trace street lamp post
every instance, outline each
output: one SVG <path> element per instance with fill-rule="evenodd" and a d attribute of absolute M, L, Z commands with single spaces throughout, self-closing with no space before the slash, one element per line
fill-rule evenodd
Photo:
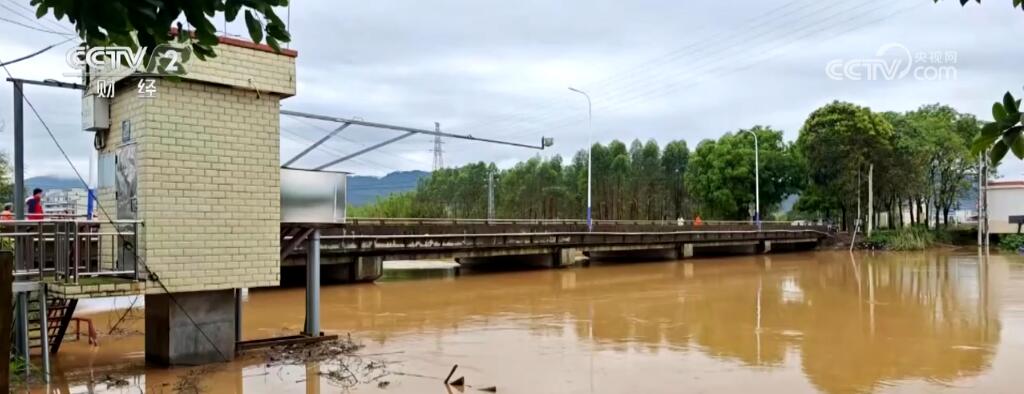
<path fill-rule="evenodd" d="M 760 229 L 761 220 L 760 209 L 759 186 L 759 156 L 758 139 L 756 133 L 753 131 L 745 130 L 752 135 L 754 139 L 755 157 L 755 204 L 754 219 L 756 224 Z"/>
<path fill-rule="evenodd" d="M 592 142 L 593 138 L 592 131 L 592 104 L 590 96 L 584 91 L 571 87 L 567 88 L 571 91 L 582 94 L 587 100 L 588 106 L 588 147 L 587 180 L 587 201 L 586 216 L 588 231 L 592 231 L 593 227 L 592 222 Z"/>

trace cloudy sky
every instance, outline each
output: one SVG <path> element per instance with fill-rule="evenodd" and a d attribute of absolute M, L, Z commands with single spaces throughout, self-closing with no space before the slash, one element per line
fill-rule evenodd
<path fill-rule="evenodd" d="M 503 167 L 539 154 L 569 156 L 587 145 L 586 99 L 566 89 L 571 85 L 589 92 L 594 101 L 593 139 L 598 141 L 686 139 L 692 148 L 703 139 L 759 124 L 781 128 L 792 141 L 809 112 L 833 100 L 844 100 L 882 110 L 908 111 L 926 103 L 944 103 L 987 120 L 991 104 L 1007 90 L 1022 93 L 1024 12 L 1010 8 L 1011 0 L 989 0 L 963 8 L 954 0 L 933 4 L 931 0 L 771 0 L 670 2 L 663 0 L 567 0 L 559 1 L 433 0 L 350 1 L 296 0 L 288 13 L 298 59 L 298 95 L 282 102 L 285 109 L 426 128 L 439 121 L 444 131 L 537 144 L 542 136 L 555 137 L 555 147 L 541 151 L 445 139 L 444 159 L 447 166 L 490 160 Z M 26 91 L 78 167 L 86 170 L 92 134 L 80 131 L 80 99 L 75 92 L 34 86 Z M 0 0 L 0 39 L 0 62 L 18 57 L 65 39 L 60 35 L 19 26 L 10 21 L 59 32 L 67 27 L 51 20 L 36 24 L 26 18 L 28 0 Z M 335 167 L 359 174 L 382 175 L 395 170 L 431 170 L 431 136 L 416 136 Z M 835 80 L 826 73 L 828 63 L 901 60 L 902 49 L 923 55 L 905 76 L 892 80 Z M 71 170 L 33 114 L 26 113 L 27 175 L 72 175 Z M 300 164 L 313 166 L 398 134 L 391 131 L 354 127 Z M 17 78 L 70 80 L 64 58 L 71 41 L 35 58 L 9 67 Z M 330 123 L 282 117 L 282 154 L 286 159 L 334 126 Z M 11 86 L 0 85 L 0 148 L 10 154 L 12 145 Z M 1024 164 L 1010 158 L 1001 171 L 1006 178 L 1024 178 Z M 941 69 L 945 77 L 933 81 L 914 75 Z M 878 50 L 891 42 L 902 45 L 877 58 Z M 227 25 L 227 34 L 242 34 L 243 25 Z M 942 54 L 940 63 L 928 59 L 932 53 Z"/>

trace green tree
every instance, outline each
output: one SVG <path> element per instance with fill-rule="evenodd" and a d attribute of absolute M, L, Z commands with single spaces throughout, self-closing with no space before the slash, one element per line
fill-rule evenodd
<path fill-rule="evenodd" d="M 843 227 L 849 229 L 849 212 L 860 203 L 869 165 L 880 162 L 892 153 L 893 128 L 886 119 L 867 108 L 848 103 L 836 101 L 814 111 L 806 121 L 800 132 L 796 145 L 808 169 L 808 182 L 822 210 L 839 209 Z M 802 204 L 801 209 L 815 209 L 807 204 Z"/>
<path fill-rule="evenodd" d="M 752 133 L 756 133 L 759 143 L 761 212 L 772 212 L 786 196 L 797 192 L 802 178 L 800 163 L 794 154 L 792 147 L 783 141 L 782 132 L 765 127 L 757 126 L 751 129 L 726 134 L 717 140 L 705 140 L 698 145 L 690 159 L 685 176 L 685 181 L 691 196 L 697 200 L 701 216 L 706 218 L 741 219 L 750 218 L 755 202 L 754 143 Z"/>
<path fill-rule="evenodd" d="M 119 46 L 152 48 L 172 40 L 171 27 L 183 14 L 195 37 L 190 44 L 192 51 L 201 59 L 216 56 L 213 48 L 219 43 L 212 17 L 221 11 L 228 22 L 234 21 L 243 10 L 250 37 L 256 44 L 264 41 L 275 50 L 280 52 L 280 43 L 291 41 L 285 24 L 275 12 L 273 7 L 287 6 L 289 0 L 191 0 L 175 1 L 153 0 L 31 0 L 31 4 L 36 7 L 38 19 L 51 12 L 57 20 L 66 18 L 73 24 L 78 35 L 89 46 Z"/>
<path fill-rule="evenodd" d="M 0 151 L 0 197 L 0 205 L 6 202 L 10 202 L 15 203 L 21 200 L 13 195 L 12 169 L 8 159 L 6 153 Z"/>
<path fill-rule="evenodd" d="M 393 193 L 383 197 L 377 197 L 373 203 L 357 207 L 349 206 L 347 216 L 355 218 L 365 217 L 366 218 L 406 218 L 415 217 L 414 200 L 415 202 L 415 192 L 406 192 L 402 193 Z"/>
<path fill-rule="evenodd" d="M 689 150 L 685 141 L 678 140 L 667 143 L 665 146 L 661 161 L 664 183 L 663 187 L 668 196 L 668 201 L 669 205 L 666 213 L 667 218 L 683 218 L 690 217 L 692 213 L 688 208 L 688 195 L 684 180 L 684 176 L 688 167 L 689 157 Z"/>

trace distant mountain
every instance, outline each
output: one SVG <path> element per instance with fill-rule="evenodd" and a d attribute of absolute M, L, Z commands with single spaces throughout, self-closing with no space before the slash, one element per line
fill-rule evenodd
<path fill-rule="evenodd" d="M 47 190 L 78 188 L 86 188 L 86 185 L 76 178 L 53 176 L 39 176 L 27 178 L 25 182 L 27 193 L 31 193 L 34 188 L 39 188 Z"/>
<path fill-rule="evenodd" d="M 349 176 L 347 187 L 348 191 L 347 198 L 350 205 L 358 206 L 374 202 L 377 197 L 383 197 L 393 193 L 410 191 L 415 189 L 420 179 L 429 176 L 430 172 L 420 171 L 400 171 L 390 173 L 383 177 L 363 176 Z"/>

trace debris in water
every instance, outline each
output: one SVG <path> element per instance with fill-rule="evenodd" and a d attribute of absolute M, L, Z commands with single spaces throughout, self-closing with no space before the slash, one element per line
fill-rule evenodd
<path fill-rule="evenodd" d="M 312 343 L 303 343 L 275 346 L 267 349 L 265 366 L 270 367 L 285 365 L 301 365 L 311 363 L 321 363 L 327 370 L 318 373 L 329 381 L 345 389 L 353 388 L 361 384 L 368 384 L 377 383 L 380 388 L 383 382 L 385 387 L 391 382 L 379 381 L 390 374 L 386 364 L 382 361 L 365 358 L 356 353 L 365 346 L 352 340 L 351 335 L 343 338 Z"/>
<path fill-rule="evenodd" d="M 388 381 L 380 381 L 377 386 L 381 389 L 384 389 L 390 385 L 390 382 Z"/>
<path fill-rule="evenodd" d="M 458 367 L 457 363 L 456 365 L 455 363 L 447 376 L 444 380 L 444 384 L 446 385 L 449 384 L 449 381 L 451 377 L 457 369 Z"/>
<path fill-rule="evenodd" d="M 196 394 L 204 392 L 200 382 L 205 376 L 216 371 L 220 367 L 215 365 L 204 366 L 206 367 L 193 368 L 188 370 L 177 380 L 172 390 L 177 393 L 192 393 Z"/>
<path fill-rule="evenodd" d="M 107 386 L 109 388 L 121 388 L 126 387 L 130 384 L 128 381 L 119 377 L 115 377 L 109 374 L 104 377 L 103 381 Z"/>
<path fill-rule="evenodd" d="M 459 377 L 450 383 L 450 385 L 455 386 L 463 386 L 465 385 L 465 381 L 464 377 Z"/>
<path fill-rule="evenodd" d="M 497 392 L 497 390 L 496 386 L 491 386 L 487 387 L 481 388 L 478 390 L 482 391 L 487 392 Z"/>

